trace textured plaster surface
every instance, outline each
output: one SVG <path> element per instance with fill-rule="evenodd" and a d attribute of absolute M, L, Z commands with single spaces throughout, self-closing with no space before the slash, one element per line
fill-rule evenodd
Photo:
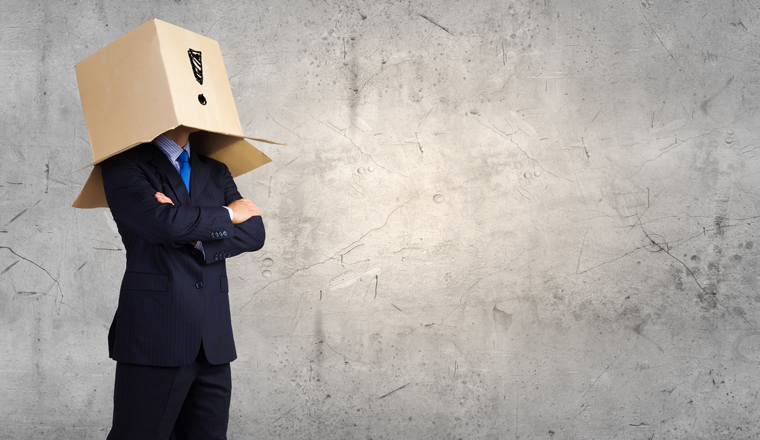
<path fill-rule="evenodd" d="M 0 133 L 0 439 L 104 439 L 110 425 L 114 363 L 108 359 L 106 336 L 115 308 L 126 255 L 108 210 L 70 209 L 89 172 L 71 173 L 91 160 L 73 65 L 154 16 L 219 41 L 245 132 L 289 143 L 286 147 L 260 145 L 274 162 L 237 179 L 240 191 L 261 205 L 268 233 L 264 250 L 229 260 L 232 312 L 239 357 L 234 363 L 230 439 L 298 439 L 742 439 L 760 436 L 758 397 L 760 389 L 760 236 L 760 118 L 760 2 L 754 0 L 702 2 L 652 0 L 384 1 L 285 0 L 67 1 L 0 0 Z"/>

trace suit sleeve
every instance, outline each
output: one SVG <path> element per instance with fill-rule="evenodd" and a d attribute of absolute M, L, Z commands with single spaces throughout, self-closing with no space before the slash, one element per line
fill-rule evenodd
<path fill-rule="evenodd" d="M 232 226 L 234 233 L 223 237 L 219 240 L 209 241 L 203 241 L 206 263 L 211 264 L 247 252 L 257 251 L 263 247 L 265 239 L 265 230 L 261 216 L 255 216 L 250 218 L 246 221 Z M 225 204 L 228 205 L 234 201 L 243 198 L 238 191 L 233 179 L 226 166 L 224 166 L 224 178 L 223 176 Z M 227 214 L 229 220 L 229 214 L 222 208 Z"/>
<path fill-rule="evenodd" d="M 144 169 L 133 161 L 117 156 L 102 163 L 103 183 L 108 204 L 115 220 L 123 224 L 149 242 L 174 247 L 179 247 L 191 242 L 202 240 L 204 244 L 213 243 L 212 234 L 224 232 L 226 237 L 231 237 L 236 233 L 227 210 L 220 206 L 199 207 L 195 206 L 176 206 L 171 204 L 158 202 L 155 198 L 156 191 Z"/>

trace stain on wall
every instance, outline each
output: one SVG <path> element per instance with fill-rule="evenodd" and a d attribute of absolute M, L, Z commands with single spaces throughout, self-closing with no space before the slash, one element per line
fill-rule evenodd
<path fill-rule="evenodd" d="M 231 303 L 239 357 L 234 363 L 230 438 L 690 438 L 748 438 L 757 435 L 760 289 L 756 227 L 760 218 L 760 138 L 758 134 L 760 6 L 751 2 L 613 2 L 596 0 L 434 1 L 383 2 L 198 0 L 182 2 L 86 1 L 62 2 L 0 1 L 5 18 L 0 61 L 0 151 L 0 390 L 0 439 L 103 438 L 110 424 L 114 363 L 107 358 L 106 335 L 115 307 L 126 256 L 108 211 L 70 209 L 88 174 L 71 172 L 90 162 L 89 144 L 80 106 L 74 64 L 150 18 L 159 18 L 219 40 L 244 131 L 290 144 L 261 147 L 274 162 L 237 179 L 240 191 L 260 205 L 268 232 L 264 250 L 229 260 Z"/>

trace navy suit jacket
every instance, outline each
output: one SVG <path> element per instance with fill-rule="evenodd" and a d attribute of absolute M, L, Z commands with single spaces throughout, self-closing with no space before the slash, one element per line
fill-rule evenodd
<path fill-rule="evenodd" d="M 126 250 L 127 264 L 121 286 L 118 307 L 109 332 L 109 355 L 116 361 L 135 364 L 159 366 L 186 366 L 195 360 L 202 342 L 207 359 L 213 364 L 229 363 L 236 358 L 231 322 L 225 259 L 246 252 L 258 250 L 263 246 L 265 235 L 261 216 L 256 216 L 236 225 L 231 222 L 229 213 L 223 206 L 242 198 L 226 166 L 221 162 L 196 154 L 191 155 L 191 178 L 189 195 L 178 172 L 158 147 L 149 143 L 132 148 L 101 163 L 106 198 Z M 174 205 L 158 202 L 153 195 L 160 191 L 173 201 Z M 202 240 L 205 256 L 190 244 Z"/>

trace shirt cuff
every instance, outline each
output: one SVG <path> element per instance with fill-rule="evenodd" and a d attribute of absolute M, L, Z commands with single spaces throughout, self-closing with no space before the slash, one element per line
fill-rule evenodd
<path fill-rule="evenodd" d="M 230 218 L 231 222 L 233 219 L 233 213 L 232 209 L 226 206 L 222 206 L 228 211 Z"/>
<path fill-rule="evenodd" d="M 194 244 L 194 248 L 202 252 L 205 260 L 205 251 L 204 249 L 201 241 L 197 241 L 195 245 Z"/>

